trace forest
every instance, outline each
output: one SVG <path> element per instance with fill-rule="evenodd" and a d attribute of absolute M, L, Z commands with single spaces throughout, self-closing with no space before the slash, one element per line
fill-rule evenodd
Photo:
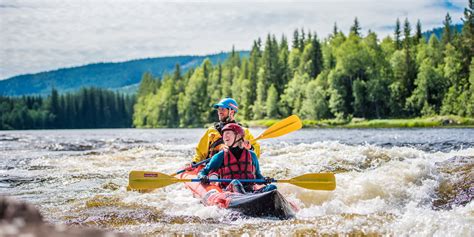
<path fill-rule="evenodd" d="M 456 115 L 466 117 L 474 117 L 474 80 L 472 59 L 474 51 L 473 5 L 471 0 L 469 6 L 464 10 L 462 31 L 456 31 L 449 13 L 445 17 L 441 39 L 434 34 L 428 37 L 423 37 L 421 21 L 417 21 L 414 28 L 407 18 L 402 22 L 396 18 L 393 35 L 380 39 L 370 29 L 365 35 L 357 18 L 346 35 L 334 24 L 333 32 L 327 38 L 319 39 L 317 33 L 300 29 L 295 29 L 291 41 L 284 35 L 278 38 L 269 34 L 264 41 L 258 38 L 254 41 L 248 58 L 242 58 L 234 50 L 225 62 L 215 65 L 206 60 L 198 67 L 183 74 L 178 64 L 173 73 L 165 75 L 161 78 L 155 78 L 149 73 L 144 73 L 139 89 L 133 115 L 133 127 L 199 127 L 216 120 L 215 112 L 211 108 L 220 98 L 232 97 L 239 102 L 238 120 L 276 119 L 295 114 L 306 120 L 336 119 L 347 120 L 354 118 L 376 119 L 387 118 L 412 118 L 439 115 Z"/>
<path fill-rule="evenodd" d="M 91 88 L 84 88 L 77 92 L 69 93 L 60 95 L 56 89 L 52 89 L 50 96 L 46 97 L 36 96 L 8 97 L 0 96 L 0 130 L 15 129 L 59 129 L 82 128 L 121 128 L 130 127 L 135 100 L 135 96 L 128 96 L 103 89 Z"/>

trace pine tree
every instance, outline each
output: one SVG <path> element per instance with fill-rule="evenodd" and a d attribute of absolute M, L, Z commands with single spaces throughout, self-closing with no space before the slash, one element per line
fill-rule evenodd
<path fill-rule="evenodd" d="M 286 84 L 287 84 L 291 77 L 291 72 L 289 64 L 289 54 L 288 43 L 286 39 L 286 37 L 282 36 L 282 38 L 278 55 L 278 60 L 279 70 L 280 70 L 278 74 L 280 79 L 276 85 L 276 89 L 278 94 L 278 98 L 283 92 Z"/>
<path fill-rule="evenodd" d="M 302 51 L 303 51 L 305 46 L 306 46 L 306 39 L 305 39 L 306 37 L 305 32 L 303 28 L 301 28 L 301 32 L 299 45 L 299 49 Z"/>
<path fill-rule="evenodd" d="M 299 33 L 298 29 L 295 29 L 293 35 L 292 48 L 295 49 L 299 49 L 300 47 L 300 40 Z"/>
<path fill-rule="evenodd" d="M 361 28 L 359 24 L 359 22 L 357 16 L 354 20 L 354 24 L 352 25 L 350 29 L 350 33 L 356 35 L 360 37 L 362 35 L 360 34 Z"/>
<path fill-rule="evenodd" d="M 146 95 L 150 93 L 154 93 L 157 88 L 157 84 L 158 85 L 153 78 L 153 76 L 148 72 L 147 72 L 143 74 L 140 84 L 137 94 L 138 98 L 139 97 Z"/>
<path fill-rule="evenodd" d="M 311 42 L 312 47 L 311 58 L 311 69 L 309 73 L 310 77 L 312 78 L 316 78 L 321 72 L 323 68 L 323 61 L 322 57 L 321 45 L 317 37 L 316 32 Z"/>
<path fill-rule="evenodd" d="M 261 43 L 260 38 L 258 41 L 254 41 L 251 52 L 250 51 L 249 64 L 249 87 L 253 89 L 251 91 L 250 89 L 249 97 L 249 101 L 253 104 L 257 97 L 256 92 L 258 76 L 259 66 L 260 68 L 261 54 L 262 54 L 261 49 Z"/>
<path fill-rule="evenodd" d="M 450 16 L 449 13 L 447 13 L 443 22 L 444 27 L 441 41 L 443 46 L 449 43 L 451 43 L 452 45 L 453 34 L 451 30 L 452 21 Z"/>
<path fill-rule="evenodd" d="M 49 102 L 48 110 L 50 118 L 49 124 L 48 128 L 55 128 L 56 124 L 57 125 L 61 118 L 57 117 L 59 116 L 60 107 L 59 102 L 59 96 L 58 91 L 54 88 L 52 88 L 51 92 L 51 96 L 48 98 Z"/>
<path fill-rule="evenodd" d="M 420 20 L 417 20 L 416 29 L 416 31 L 414 37 L 415 44 L 418 44 L 423 37 L 422 34 L 422 28 Z"/>
<path fill-rule="evenodd" d="M 397 17 L 395 28 L 394 35 L 395 45 L 395 49 L 398 50 L 402 48 L 401 37 L 401 28 L 400 21 Z"/>
<path fill-rule="evenodd" d="M 265 110 L 266 94 L 266 90 L 264 82 L 265 78 L 265 73 L 263 68 L 260 68 L 258 75 L 257 91 L 257 95 L 256 100 L 252 109 L 253 115 L 254 115 L 253 119 L 263 119 L 265 116 L 266 108 Z"/>
<path fill-rule="evenodd" d="M 404 34 L 403 47 L 405 59 L 405 67 L 406 69 L 404 77 L 404 82 L 403 82 L 406 86 L 407 90 L 406 94 L 403 96 L 407 97 L 410 95 L 414 88 L 414 80 L 416 77 L 417 72 L 416 71 L 416 66 L 414 62 L 412 52 L 411 31 L 411 27 L 409 22 L 407 18 L 406 17 L 404 24 Z"/>

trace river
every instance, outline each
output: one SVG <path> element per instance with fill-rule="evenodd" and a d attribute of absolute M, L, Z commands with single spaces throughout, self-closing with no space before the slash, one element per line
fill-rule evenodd
<path fill-rule="evenodd" d="M 163 235 L 260 235 L 273 236 L 338 234 L 347 235 L 440 236 L 474 236 L 474 204 L 471 200 L 474 194 L 474 129 L 464 128 L 431 128 L 427 129 L 304 129 L 285 136 L 260 141 L 263 152 L 260 159 L 262 174 L 279 179 L 288 179 L 305 173 L 336 172 L 337 188 L 333 191 L 313 191 L 286 184 L 278 184 L 278 188 L 285 197 L 299 206 L 300 210 L 294 219 L 280 220 L 273 218 L 251 218 L 238 215 L 229 210 L 203 206 L 182 184 L 174 184 L 149 193 L 127 192 L 128 174 L 131 170 L 147 170 L 173 174 L 192 158 L 196 144 L 205 129 L 127 129 L 0 131 L 0 194 L 14 197 L 36 205 L 48 222 L 77 226 L 95 227 L 114 231 L 146 236 Z M 254 135 L 260 134 L 264 129 L 250 129 Z"/>

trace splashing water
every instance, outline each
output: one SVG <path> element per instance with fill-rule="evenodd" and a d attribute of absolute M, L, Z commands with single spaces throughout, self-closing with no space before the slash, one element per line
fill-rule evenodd
<path fill-rule="evenodd" d="M 251 218 L 228 210 L 204 206 L 181 184 L 171 185 L 148 193 L 126 192 L 128 172 L 132 170 L 151 170 L 166 173 L 172 173 L 180 169 L 194 155 L 194 147 L 204 130 L 200 129 L 159 129 L 151 130 L 129 129 L 111 130 L 66 130 L 1 132 L 0 137 L 0 193 L 22 199 L 39 207 L 48 222 L 72 225 L 98 227 L 126 233 L 149 235 L 195 234 L 200 235 L 318 235 L 329 234 L 358 235 L 473 236 L 474 216 L 473 189 L 474 145 L 474 129 L 354 129 L 305 129 L 280 138 L 266 140 L 261 142 L 263 152 L 260 161 L 262 174 L 279 179 L 288 179 L 305 173 L 336 172 L 337 188 L 333 192 L 308 190 L 288 184 L 278 184 L 278 188 L 282 194 L 301 208 L 294 219 L 280 220 L 273 218 Z M 263 130 L 252 130 L 254 135 L 260 134 Z"/>

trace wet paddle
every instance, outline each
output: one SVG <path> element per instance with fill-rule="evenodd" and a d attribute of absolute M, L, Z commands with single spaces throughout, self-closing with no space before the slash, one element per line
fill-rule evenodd
<path fill-rule="evenodd" d="M 146 190 L 160 188 L 179 182 L 200 182 L 200 179 L 179 179 L 169 175 L 159 172 L 137 171 L 131 171 L 129 178 L 129 187 L 134 190 Z M 334 190 L 336 186 L 336 181 L 333 173 L 309 173 L 286 180 L 277 180 L 273 179 L 272 182 L 281 183 L 288 183 L 300 187 L 313 190 Z M 261 179 L 240 179 L 240 182 L 265 183 L 265 180 Z M 210 179 L 209 182 L 231 182 L 231 179 Z"/>
<path fill-rule="evenodd" d="M 255 144 L 258 140 L 262 139 L 273 138 L 281 136 L 297 130 L 302 128 L 302 123 L 300 119 L 297 115 L 291 115 L 285 119 L 278 122 L 268 128 L 261 134 L 257 137 L 250 141 L 251 144 Z M 207 163 L 210 159 L 209 157 L 208 159 L 204 160 L 192 165 L 193 168 L 198 167 L 199 165 Z M 185 168 L 175 173 L 170 175 L 173 176 L 185 172 Z"/>

